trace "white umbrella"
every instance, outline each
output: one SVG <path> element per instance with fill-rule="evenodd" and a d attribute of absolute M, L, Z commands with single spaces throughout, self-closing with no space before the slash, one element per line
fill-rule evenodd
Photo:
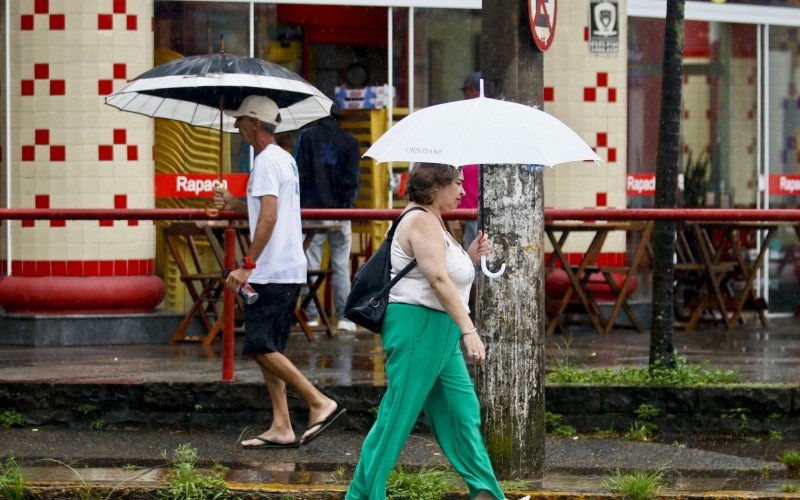
<path fill-rule="evenodd" d="M 457 166 L 472 164 L 536 164 L 549 166 L 569 162 L 591 160 L 601 164 L 602 159 L 571 129 L 555 117 L 537 109 L 521 104 L 484 97 L 481 90 L 481 97 L 432 106 L 415 112 L 400 121 L 389 130 L 366 151 L 365 156 L 373 157 L 379 162 L 401 161 L 442 163 Z"/>
<path fill-rule="evenodd" d="M 436 105 L 415 112 L 398 122 L 371 146 L 364 155 L 374 158 L 379 162 L 397 161 L 442 163 L 457 166 L 472 164 L 530 164 L 552 166 L 562 163 L 591 160 L 599 164 L 603 161 L 574 131 L 552 115 L 526 105 L 484 97 L 482 79 L 478 98 Z M 490 277 L 496 277 L 504 273 L 505 263 L 497 273 L 487 270 L 484 256 L 481 263 L 484 274 Z"/>

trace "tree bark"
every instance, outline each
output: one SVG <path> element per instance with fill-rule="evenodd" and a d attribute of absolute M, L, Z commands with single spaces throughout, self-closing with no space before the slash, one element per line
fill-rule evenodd
<path fill-rule="evenodd" d="M 655 208 L 677 208 L 677 183 L 680 154 L 680 126 L 684 32 L 684 0 L 668 0 L 665 27 L 665 38 L 662 77 L 662 92 L 656 172 Z M 674 265 L 676 226 L 674 221 L 656 221 L 653 233 L 653 272 L 652 322 L 649 361 L 651 367 L 658 363 L 670 367 L 674 366 L 674 343 L 673 339 L 674 309 Z"/>
<path fill-rule="evenodd" d="M 544 218 L 543 171 L 541 166 L 506 165 L 483 165 L 479 223 L 493 240 L 492 270 L 505 261 L 508 269 L 502 277 L 492 280 L 481 275 L 478 282 L 477 307 L 477 324 L 487 346 L 487 361 L 477 372 L 478 391 L 482 406 L 484 435 L 497 478 L 540 481 L 544 467 L 544 311 L 543 239 Z M 528 22 L 527 2 L 523 0 L 484 0 L 481 45 L 481 67 L 486 89 L 486 96 L 541 107 L 543 92 L 543 58 L 533 42 Z M 500 144 L 486 144 L 487 148 L 504 146 Z"/>

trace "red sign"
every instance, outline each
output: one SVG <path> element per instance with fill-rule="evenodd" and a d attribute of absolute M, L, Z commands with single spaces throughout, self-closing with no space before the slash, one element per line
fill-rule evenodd
<path fill-rule="evenodd" d="M 155 198 L 179 198 L 183 197 L 200 198 L 212 198 L 214 189 L 221 185 L 237 197 L 242 197 L 246 195 L 246 190 L 249 174 L 229 174 L 224 176 L 221 183 L 217 174 L 155 174 Z"/>
<path fill-rule="evenodd" d="M 655 189 L 656 177 L 654 173 L 644 173 L 642 174 L 627 174 L 626 179 L 626 192 L 628 196 L 655 196 Z"/>
<path fill-rule="evenodd" d="M 796 174 L 775 174 L 769 176 L 769 195 L 800 195 L 800 175 Z"/>
<path fill-rule="evenodd" d="M 557 0 L 528 0 L 529 12 L 529 22 L 533 38 L 538 48 L 543 52 L 549 49 L 552 44 L 555 35 L 557 15 Z"/>

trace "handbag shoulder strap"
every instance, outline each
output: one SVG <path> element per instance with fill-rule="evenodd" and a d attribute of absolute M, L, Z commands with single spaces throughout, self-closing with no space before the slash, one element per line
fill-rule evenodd
<path fill-rule="evenodd" d="M 394 285 L 417 265 L 416 258 L 414 258 L 400 271 L 383 287 L 377 295 L 377 297 L 384 297 Z M 404 216 L 413 211 L 419 210 L 426 211 L 423 207 L 414 207 L 403 213 L 396 219 L 393 222 L 386 236 L 387 240 L 391 241 L 392 240 L 397 227 Z"/>
<path fill-rule="evenodd" d="M 405 216 L 413 211 L 428 211 L 421 207 L 414 207 L 402 213 L 392 223 L 389 229 L 386 234 L 386 238 L 390 240 L 393 239 L 396 229 L 402 220 Z"/>

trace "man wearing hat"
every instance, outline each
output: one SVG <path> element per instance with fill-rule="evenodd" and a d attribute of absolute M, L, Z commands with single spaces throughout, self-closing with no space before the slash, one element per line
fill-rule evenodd
<path fill-rule="evenodd" d="M 260 296 L 254 304 L 245 306 L 245 336 L 243 352 L 259 364 L 272 402 L 273 420 L 268 431 L 240 443 L 247 449 L 296 447 L 310 442 L 346 411 L 311 384 L 284 354 L 301 286 L 306 283 L 307 266 L 302 241 L 298 171 L 293 157 L 276 144 L 275 131 L 281 120 L 278 105 L 268 97 L 248 95 L 237 110 L 225 110 L 226 114 L 236 118 L 235 126 L 241 135 L 255 150 L 256 154 L 248 182 L 246 203 L 236 198 L 224 188 L 217 188 L 214 198 L 215 206 L 221 210 L 232 210 L 248 216 L 251 240 L 250 247 L 240 266 L 228 275 L 225 284 L 235 291 L 248 282 Z M 309 427 L 298 442 L 289 417 L 286 384 L 295 389 L 310 407 Z"/>
<path fill-rule="evenodd" d="M 467 76 L 461 88 L 460 89 L 463 93 L 465 99 L 470 99 L 478 97 L 480 94 L 480 88 L 481 72 L 473 72 Z"/>

